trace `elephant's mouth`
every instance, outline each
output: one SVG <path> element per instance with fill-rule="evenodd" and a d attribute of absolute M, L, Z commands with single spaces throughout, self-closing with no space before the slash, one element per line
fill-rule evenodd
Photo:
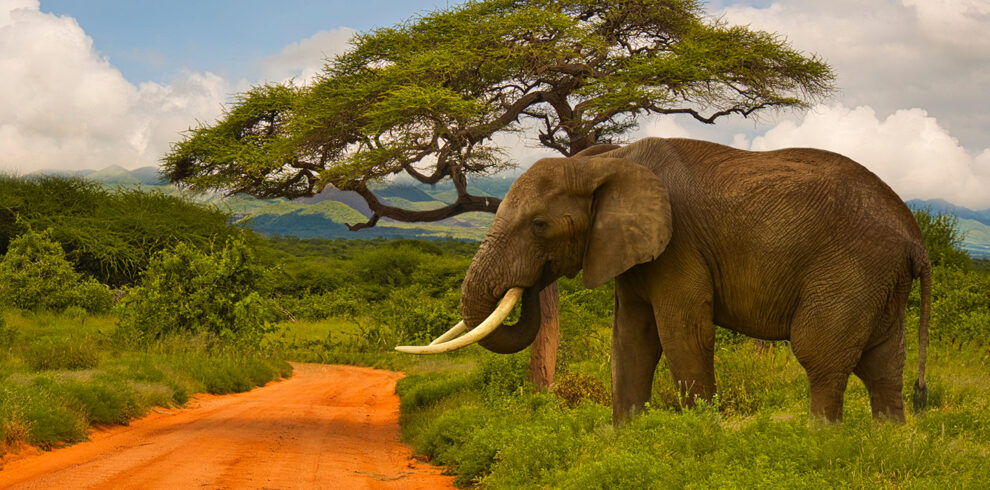
<path fill-rule="evenodd" d="M 501 353 L 512 353 L 523 349 L 532 343 L 539 329 L 540 318 L 539 292 L 556 279 L 549 264 L 543 268 L 540 278 L 531 286 L 509 288 L 502 296 L 498 304 L 488 316 L 474 328 L 469 329 L 463 320 L 426 346 L 398 346 L 394 349 L 400 352 L 415 354 L 437 354 L 449 352 L 480 342 L 487 349 Z M 513 325 L 503 324 L 514 307 L 520 300 L 522 303 L 520 319 Z"/>

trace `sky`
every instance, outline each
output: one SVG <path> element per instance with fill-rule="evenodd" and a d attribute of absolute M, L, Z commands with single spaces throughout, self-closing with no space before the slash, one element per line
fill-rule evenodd
<path fill-rule="evenodd" d="M 346 49 L 351 35 L 457 3 L 437 0 L 338 1 L 282 0 L 136 2 L 121 0 L 0 0 L 0 171 L 23 175 L 42 169 L 98 169 L 115 164 L 129 169 L 156 164 L 187 128 L 214 121 L 236 94 L 262 82 L 293 79 L 303 83 L 321 70 L 324 59 Z M 855 159 L 883 178 L 904 200 L 940 198 L 976 209 L 990 208 L 990 0 L 714 0 L 704 4 L 708 16 L 781 34 L 796 50 L 821 56 L 836 70 L 839 92 L 809 110 L 765 113 L 756 118 L 727 118 L 708 126 L 682 116 L 644 119 L 630 140 L 651 136 L 700 138 L 755 151 L 797 146 L 825 148 Z M 524 167 L 548 153 L 524 141 L 505 139 L 511 157 Z"/>

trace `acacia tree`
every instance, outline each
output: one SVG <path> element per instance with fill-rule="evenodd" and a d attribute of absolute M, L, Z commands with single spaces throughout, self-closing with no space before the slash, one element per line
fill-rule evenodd
<path fill-rule="evenodd" d="M 350 51 L 327 61 L 322 75 L 312 84 L 277 83 L 260 85 L 241 95 L 217 122 L 191 130 L 163 159 L 164 171 L 171 181 L 194 188 L 267 197 L 298 197 L 316 194 L 329 185 L 361 194 L 373 213 L 367 222 L 347 225 L 352 231 L 374 226 L 382 217 L 405 222 L 434 221 L 472 211 L 496 212 L 498 198 L 470 194 L 467 183 L 471 176 L 495 172 L 512 164 L 491 137 L 506 131 L 532 131 L 538 143 L 568 157 L 595 144 L 618 142 L 647 115 L 686 114 L 707 125 L 732 114 L 747 116 L 764 109 L 802 107 L 832 91 L 834 76 L 825 61 L 792 49 L 781 36 L 708 18 L 696 0 L 480 0 L 426 14 L 394 27 L 377 29 L 354 37 Z M 449 205 L 430 210 L 403 209 L 381 201 L 369 187 L 370 183 L 402 172 L 427 185 L 450 178 L 458 195 Z"/>

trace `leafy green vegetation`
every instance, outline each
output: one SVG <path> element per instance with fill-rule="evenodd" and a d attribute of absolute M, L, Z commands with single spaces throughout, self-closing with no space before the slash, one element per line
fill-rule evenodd
<path fill-rule="evenodd" d="M 28 231 L 10 242 L 7 252 L 0 260 L 0 303 L 27 310 L 45 310 L 60 311 L 73 307 L 96 313 L 107 311 L 113 302 L 110 290 L 90 277 L 86 277 L 76 272 L 66 258 L 60 245 L 51 240 L 51 231 L 40 232 Z"/>
<path fill-rule="evenodd" d="M 989 424 L 990 380 L 985 376 L 990 362 L 986 349 L 990 337 L 985 330 L 977 342 L 954 345 L 936 340 L 929 351 L 929 384 L 932 388 L 930 411 L 909 416 L 905 426 L 871 420 L 868 392 L 854 377 L 847 388 L 844 423 L 835 426 L 808 422 L 806 377 L 785 343 L 765 344 L 749 340 L 718 344 L 716 366 L 720 391 L 716 403 L 683 410 L 665 365 L 659 366 L 649 409 L 624 427 L 613 429 L 608 401 L 599 398 L 601 387 L 608 385 L 607 373 L 590 374 L 586 363 L 565 364 L 552 393 L 536 393 L 525 383 L 526 353 L 510 356 L 478 355 L 477 366 L 464 371 L 462 359 L 437 372 L 409 376 L 399 382 L 404 436 L 434 463 L 451 466 L 462 486 L 475 483 L 494 488 L 723 488 L 727 487 L 818 488 L 906 487 L 925 488 L 948 484 L 954 488 L 982 488 L 990 470 L 983 462 L 990 452 Z M 909 341 L 909 366 L 916 360 L 917 345 Z M 570 355 L 571 359 L 601 356 L 590 352 Z M 945 318 L 935 322 L 947 329 Z M 563 341 L 574 349 L 572 337 Z M 915 375 L 910 366 L 905 379 Z"/>
<path fill-rule="evenodd" d="M 111 190 L 95 182 L 70 177 L 42 176 L 23 178 L 0 175 L 0 253 L 5 253 L 11 241 L 29 229 L 38 231 L 51 230 L 51 237 L 61 245 L 74 268 L 112 287 L 133 284 L 154 254 L 182 241 L 205 249 L 216 239 L 221 240 L 241 233 L 237 228 L 229 226 L 227 215 L 215 208 L 195 203 L 179 195 L 169 195 L 158 191 L 146 192 L 139 188 L 116 188 Z"/>
<path fill-rule="evenodd" d="M 958 218 L 954 215 L 935 212 L 928 209 L 919 209 L 914 212 L 916 218 L 923 233 L 931 264 L 936 266 L 945 265 L 950 267 L 967 269 L 970 265 L 970 259 L 967 253 L 960 248 L 965 235 L 960 231 Z"/>
<path fill-rule="evenodd" d="M 140 285 L 130 290 L 118 307 L 121 335 L 157 340 L 175 333 L 210 334 L 225 343 L 245 340 L 257 344 L 256 340 L 266 333 L 266 323 L 275 319 L 275 313 L 267 300 L 266 270 L 258 261 L 254 253 L 241 238 L 226 241 L 222 247 L 215 243 L 213 253 L 208 254 L 181 242 L 171 249 L 160 252 L 153 257 Z"/>
<path fill-rule="evenodd" d="M 223 393 L 243 391 L 289 374 L 292 369 L 263 338 L 275 316 L 267 304 L 270 274 L 259 256 L 268 253 L 251 234 L 229 224 L 226 214 L 180 197 L 132 189 L 107 190 L 92 182 L 60 177 L 17 178 L 0 176 L 0 240 L 4 254 L 0 262 L 0 304 L 12 310 L 0 313 L 0 454 L 24 444 L 52 447 L 85 439 L 90 424 L 119 424 L 146 413 L 151 407 L 183 405 L 192 393 Z M 113 302 L 127 291 L 110 289 L 136 283 L 122 303 Z"/>

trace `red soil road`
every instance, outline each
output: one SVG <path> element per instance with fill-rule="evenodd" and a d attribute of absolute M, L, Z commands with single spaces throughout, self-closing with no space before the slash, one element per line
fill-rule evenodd
<path fill-rule="evenodd" d="M 128 426 L 93 431 L 90 441 L 58 450 L 28 456 L 6 463 L 0 473 L 0 488 L 76 489 L 81 488 L 264 488 L 421 489 L 452 488 L 452 477 L 441 475 L 441 469 L 416 461 L 407 447 L 401 444 L 398 422 L 398 399 L 393 390 L 402 373 L 347 366 L 295 364 L 293 377 L 249 392 L 226 396 L 200 396 L 185 409 L 164 411 L 133 422 Z"/>

